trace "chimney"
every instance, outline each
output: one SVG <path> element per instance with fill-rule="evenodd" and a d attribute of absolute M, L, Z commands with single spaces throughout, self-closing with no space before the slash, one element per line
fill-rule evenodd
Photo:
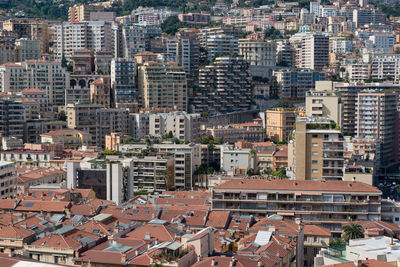
<path fill-rule="evenodd" d="M 362 265 L 362 260 L 354 260 L 354 266 L 357 267 L 361 267 Z"/>
<path fill-rule="evenodd" d="M 262 267 L 263 265 L 261 260 L 257 262 L 257 267 Z"/>
<path fill-rule="evenodd" d="M 301 218 L 295 218 L 295 221 L 297 225 L 300 225 L 301 223 Z"/>
<path fill-rule="evenodd" d="M 216 266 L 217 263 L 215 259 L 212 259 L 211 264 L 211 266 Z"/>
<path fill-rule="evenodd" d="M 151 234 L 148 232 L 146 232 L 145 235 L 144 240 L 151 240 Z"/>
<path fill-rule="evenodd" d="M 127 260 L 127 258 L 126 255 L 127 257 L 126 253 L 122 253 L 121 258 L 121 263 L 125 263 Z"/>

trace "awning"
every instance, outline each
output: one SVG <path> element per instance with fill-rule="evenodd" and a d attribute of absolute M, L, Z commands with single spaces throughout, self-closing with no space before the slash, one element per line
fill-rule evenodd
<path fill-rule="evenodd" d="M 294 212 L 279 212 L 276 214 L 283 216 L 294 216 Z"/>
<path fill-rule="evenodd" d="M 302 195 L 303 194 L 299 192 L 295 192 L 295 195 L 298 196 Z"/>
<path fill-rule="evenodd" d="M 300 193 L 303 195 L 322 195 L 322 193 L 318 192 L 314 192 L 316 193 Z"/>

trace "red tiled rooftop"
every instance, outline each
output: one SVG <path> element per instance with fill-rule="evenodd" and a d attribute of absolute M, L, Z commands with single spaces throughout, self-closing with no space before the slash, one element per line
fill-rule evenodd
<path fill-rule="evenodd" d="M 361 182 L 353 181 L 324 181 L 302 180 L 278 180 L 256 179 L 234 179 L 221 183 L 213 188 L 217 191 L 221 189 L 230 190 L 228 189 L 237 190 L 272 190 L 295 191 L 307 191 L 330 192 L 354 192 L 377 193 L 381 193 L 381 191 L 375 187 Z"/>

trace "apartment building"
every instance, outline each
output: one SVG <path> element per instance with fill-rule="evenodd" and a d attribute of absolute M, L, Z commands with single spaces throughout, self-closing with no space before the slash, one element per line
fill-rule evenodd
<path fill-rule="evenodd" d="M 13 18 L 3 22 L 3 30 L 10 32 L 16 33 L 18 36 L 18 38 L 26 38 L 31 39 L 40 40 L 41 45 L 41 54 L 49 53 L 49 31 L 47 22 L 39 19 L 29 18 Z"/>
<path fill-rule="evenodd" d="M 69 149 L 78 149 L 84 146 L 88 146 L 92 145 L 92 136 L 88 133 L 72 129 L 64 129 L 62 130 L 56 130 L 45 133 L 40 135 L 42 144 L 62 144 L 64 148 Z"/>
<path fill-rule="evenodd" d="M 268 138 L 275 142 L 288 142 L 291 138 L 294 127 L 296 121 L 296 117 L 302 112 L 300 110 L 293 108 L 274 108 L 266 110 L 265 115 L 265 122 L 266 134 Z"/>
<path fill-rule="evenodd" d="M 150 156 L 146 156 L 142 158 L 134 157 L 128 159 L 132 161 L 132 169 L 131 174 L 133 178 L 133 191 L 138 191 L 145 190 L 149 192 L 161 192 L 166 190 L 174 185 L 173 182 L 174 159 L 172 157 Z"/>
<path fill-rule="evenodd" d="M 190 189 L 194 186 L 193 175 L 195 171 L 201 164 L 201 145 L 192 143 L 190 144 L 174 144 L 163 143 L 159 144 L 153 144 L 151 147 L 156 151 L 160 152 L 171 153 L 174 157 L 174 185 L 177 190 Z M 140 144 L 124 144 L 119 146 L 119 151 L 123 153 L 130 153 L 130 151 L 141 150 L 146 149 L 147 145 L 138 143 Z"/>
<path fill-rule="evenodd" d="M 200 142 L 200 122 L 201 114 L 189 114 L 185 112 L 177 111 L 176 112 L 164 113 L 158 113 L 150 114 L 149 119 L 149 135 L 159 137 L 163 135 L 171 132 L 174 137 L 182 141 L 193 142 Z"/>
<path fill-rule="evenodd" d="M 4 64 L 8 62 L 15 62 L 16 60 L 16 48 L 15 50 L 16 45 L 16 41 L 18 37 L 17 33 L 5 31 L 6 30 L 2 30 L 1 32 L 0 30 L 0 64 Z"/>
<path fill-rule="evenodd" d="M 69 61 L 71 61 L 74 50 L 86 48 L 94 52 L 101 51 L 114 51 L 114 34 L 111 22 L 103 21 L 83 21 L 79 22 L 63 22 L 55 25 L 55 48 L 54 55 L 56 59 L 60 61 L 64 58 Z"/>
<path fill-rule="evenodd" d="M 291 67 L 294 65 L 296 54 L 296 52 L 294 48 L 290 43 L 288 40 L 280 40 L 276 42 L 276 64 L 284 66 Z"/>
<path fill-rule="evenodd" d="M 349 64 L 347 68 L 348 76 L 349 81 L 353 83 L 364 83 L 369 77 L 369 65 L 366 63 L 356 63 L 352 64 Z"/>
<path fill-rule="evenodd" d="M 125 58 L 133 58 L 135 54 L 146 51 L 145 50 L 145 32 L 143 28 L 143 27 L 136 25 L 128 24 L 126 25 L 122 25 L 121 37 L 122 43 L 122 57 Z"/>
<path fill-rule="evenodd" d="M 241 123 L 225 125 L 220 125 L 212 127 L 206 128 L 207 135 L 211 135 L 215 138 L 220 138 L 224 142 L 233 144 L 239 140 L 245 140 L 249 142 L 260 142 L 264 141 L 265 136 L 265 132 L 263 127 L 260 121 L 252 121 L 254 122 Z"/>
<path fill-rule="evenodd" d="M 54 151 L 43 150 L 25 149 L 11 149 L 13 150 L 0 151 L 0 160 L 14 162 L 16 166 L 22 167 L 29 166 L 50 167 L 50 161 L 54 159 Z M 16 182 L 15 185 L 16 187 Z"/>
<path fill-rule="evenodd" d="M 90 103 L 95 104 L 99 104 L 107 108 L 111 106 L 111 90 L 109 82 L 109 78 L 108 80 L 104 77 L 105 78 L 95 80 L 91 83 L 90 84 L 90 95 L 89 100 L 90 98 Z"/>
<path fill-rule="evenodd" d="M 317 86 L 315 90 L 308 91 L 306 94 L 306 116 L 321 117 L 328 118 L 336 122 L 336 124 L 342 127 L 343 121 L 343 103 L 339 94 L 329 88 L 325 89 L 324 86 L 319 86 L 323 88 L 319 88 L 317 81 Z"/>
<path fill-rule="evenodd" d="M 24 135 L 24 131 L 25 113 L 24 107 L 21 101 L 12 97 L 9 95 L 2 95 L 0 98 L 0 132 L 2 136 L 15 137 L 19 139 L 23 139 Z"/>
<path fill-rule="evenodd" d="M 22 65 L 20 64 L 8 62 L 0 66 L 0 91 L 2 92 L 6 92 L 15 93 L 20 92 L 27 88 L 26 81 L 26 72 Z"/>
<path fill-rule="evenodd" d="M 397 107 L 398 103 L 398 93 L 392 92 L 393 93 L 370 91 L 363 91 L 358 93 L 355 110 L 356 110 L 356 134 L 357 138 L 376 140 L 381 140 L 381 149 L 382 165 L 385 166 L 392 164 L 398 161 L 399 157 L 399 149 L 398 126 L 399 123 Z"/>
<path fill-rule="evenodd" d="M 201 47 L 206 48 L 207 46 L 207 40 L 210 36 L 221 35 L 227 35 L 232 36 L 236 38 L 238 38 L 242 35 L 239 29 L 233 26 L 225 25 L 221 25 L 223 26 L 213 27 L 209 27 L 201 28 L 198 34 L 199 43 Z"/>
<path fill-rule="evenodd" d="M 142 108 L 151 109 L 164 108 L 185 111 L 187 110 L 188 96 L 188 90 L 186 74 L 183 68 L 173 62 L 161 63 L 163 62 L 146 62 L 142 65 L 138 67 L 138 85 Z"/>
<path fill-rule="evenodd" d="M 400 54 L 394 54 L 388 53 L 382 54 L 376 53 L 372 55 L 371 62 L 370 78 L 375 79 L 390 79 L 396 82 L 399 81 L 400 73 Z"/>
<path fill-rule="evenodd" d="M 0 190 L 0 198 L 12 198 L 16 196 L 17 192 L 17 169 L 15 163 L 11 162 L 3 161 L 0 160 L 0 178 L 2 182 L 1 181 Z"/>
<path fill-rule="evenodd" d="M 190 85 L 197 84 L 198 80 L 199 69 L 200 59 L 200 48 L 198 38 L 198 34 L 199 30 L 194 28 L 181 28 L 176 34 L 177 39 L 176 58 L 179 65 L 183 67 L 184 71 L 188 74 L 188 82 Z"/>
<path fill-rule="evenodd" d="M 97 143 L 96 135 L 97 137 L 97 121 L 96 114 L 97 110 L 102 108 L 102 105 L 94 104 L 78 103 L 73 104 L 69 104 L 66 106 L 67 126 L 68 128 L 83 131 L 88 133 L 92 135 L 92 143 Z"/>
<path fill-rule="evenodd" d="M 149 127 L 150 116 L 151 112 L 146 112 L 144 113 L 130 113 L 129 115 L 129 119 L 130 131 L 129 135 L 135 138 L 143 138 L 148 135 L 149 135 L 149 131 L 150 125 Z"/>
<path fill-rule="evenodd" d="M 206 49 L 207 53 L 207 56 L 208 60 L 212 62 L 216 57 L 221 56 L 234 56 L 238 54 L 238 41 L 235 37 L 230 35 L 221 34 L 219 35 L 209 36 L 207 39 Z"/>
<path fill-rule="evenodd" d="M 248 62 L 250 66 L 259 66 L 272 67 L 276 65 L 276 60 L 277 46 L 275 42 L 267 41 L 258 41 L 246 39 L 240 39 L 238 44 L 239 50 L 239 55 L 243 56 L 244 59 Z"/>
<path fill-rule="evenodd" d="M 129 132 L 129 113 L 126 109 L 122 109 L 114 108 L 113 109 L 107 108 L 96 109 L 96 145 L 103 148 L 105 145 L 105 136 L 112 133 L 112 132 L 119 133 L 126 136 Z"/>
<path fill-rule="evenodd" d="M 132 58 L 116 58 L 111 60 L 111 86 L 114 92 L 114 96 L 113 97 L 116 104 L 118 107 L 118 104 L 132 104 L 137 103 L 137 99 L 136 70 L 136 60 Z"/>
<path fill-rule="evenodd" d="M 179 20 L 182 22 L 195 25 L 207 25 L 211 20 L 211 15 L 207 13 L 189 13 L 183 14 L 183 13 L 178 15 Z"/>
<path fill-rule="evenodd" d="M 21 62 L 29 60 L 37 60 L 41 58 L 41 45 L 40 40 L 36 39 L 22 38 L 15 40 L 15 61 L 17 62 Z M 12 62 L 11 58 L 8 62 Z"/>
<path fill-rule="evenodd" d="M 110 75 L 111 69 L 111 64 L 113 57 L 113 52 L 111 51 L 97 51 L 95 54 L 94 65 L 95 63 L 95 72 L 99 74 Z"/>
<path fill-rule="evenodd" d="M 221 170 L 228 172 L 233 172 L 234 174 L 238 173 L 242 174 L 246 174 L 248 170 L 252 169 L 254 170 L 256 166 L 256 159 L 253 155 L 250 149 L 244 149 L 246 148 L 239 149 L 232 146 L 227 145 L 223 145 L 221 148 L 221 153 L 220 166 Z"/>
<path fill-rule="evenodd" d="M 251 78 L 248 70 L 248 66 L 247 62 L 240 58 L 230 57 L 218 57 L 212 65 L 206 66 L 200 70 L 199 77 L 199 91 L 193 99 L 192 111 L 198 113 L 206 112 L 210 115 L 220 113 L 225 113 L 244 110 L 249 110 L 251 106 L 252 92 Z"/>
<path fill-rule="evenodd" d="M 296 121 L 296 126 L 294 134 L 294 138 L 289 145 L 289 154 L 292 158 L 292 164 L 288 165 L 293 171 L 293 178 L 296 180 L 341 180 L 343 177 L 344 158 L 343 160 L 344 144 L 343 137 L 340 130 L 337 128 L 336 123 L 329 119 L 317 117 L 298 117 Z"/>
<path fill-rule="evenodd" d="M 104 7 L 100 5 L 89 5 L 83 4 L 85 5 L 75 5 L 71 7 L 69 7 L 68 12 L 68 20 L 69 22 L 90 21 L 90 16 L 92 12 L 100 12 L 104 11 Z"/>
<path fill-rule="evenodd" d="M 353 10 L 353 21 L 356 25 L 356 27 L 360 27 L 365 25 L 368 24 L 375 24 L 384 23 L 386 19 L 386 17 L 382 12 L 380 9 L 370 8 L 366 7 L 368 8 L 358 8 Z"/>
<path fill-rule="evenodd" d="M 305 68 L 315 70 L 320 70 L 329 63 L 329 37 L 319 33 L 307 33 L 302 35 L 301 34 L 301 38 L 297 53 L 298 60 L 296 66 L 299 68 Z"/>
<path fill-rule="evenodd" d="M 26 88 L 24 89 L 33 88 L 38 89 L 44 91 L 48 97 L 48 101 L 49 105 L 57 106 L 61 106 L 65 105 L 65 91 L 70 85 L 69 74 L 60 62 L 40 60 L 28 60 L 21 63 L 26 72 Z"/>
<path fill-rule="evenodd" d="M 275 71 L 276 78 L 279 85 L 279 94 L 280 98 L 290 101 L 295 101 L 304 100 L 307 91 L 309 91 L 315 88 L 316 81 L 320 81 L 325 80 L 325 72 L 319 72 L 306 69 L 291 69 L 293 70 L 285 69 Z"/>
<path fill-rule="evenodd" d="M 94 70 L 94 55 L 93 51 L 83 48 L 85 49 L 78 49 L 73 51 L 72 60 L 73 73 L 76 74 L 91 74 Z"/>
<path fill-rule="evenodd" d="M 282 180 L 252 179 L 232 179 L 224 183 L 219 184 L 212 189 L 212 210 L 219 210 L 229 211 L 245 215 L 251 215 L 268 216 L 276 214 L 288 219 L 300 218 L 302 222 L 312 224 L 317 224 L 329 229 L 336 235 L 341 235 L 342 223 L 348 223 L 349 218 L 353 220 L 380 220 L 381 198 L 382 192 L 375 187 L 359 182 L 337 181 L 304 181 Z"/>

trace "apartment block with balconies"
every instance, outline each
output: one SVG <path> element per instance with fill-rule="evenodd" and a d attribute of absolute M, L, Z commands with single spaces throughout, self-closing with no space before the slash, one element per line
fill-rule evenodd
<path fill-rule="evenodd" d="M 375 187 L 361 182 L 337 181 L 304 181 L 282 180 L 250 179 L 232 179 L 214 187 L 212 191 L 212 210 L 226 210 L 243 215 L 252 215 L 267 216 L 277 214 L 289 219 L 300 218 L 303 222 L 313 224 L 318 224 L 329 229 L 337 234 L 341 233 L 341 225 L 349 220 L 379 220 L 381 215 L 381 191 Z"/>

